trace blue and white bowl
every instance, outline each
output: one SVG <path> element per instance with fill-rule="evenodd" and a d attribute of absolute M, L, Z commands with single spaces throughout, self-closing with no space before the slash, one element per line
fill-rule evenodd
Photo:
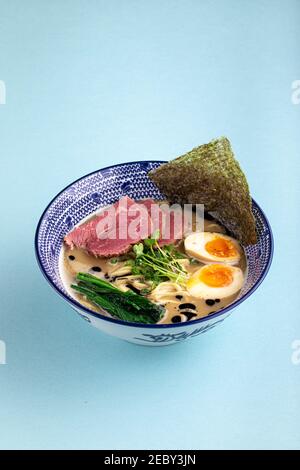
<path fill-rule="evenodd" d="M 63 238 L 75 225 L 98 209 L 113 203 L 126 194 L 134 199 L 152 198 L 161 200 L 163 196 L 146 174 L 164 162 L 160 161 L 141 161 L 116 165 L 99 170 L 85 176 L 70 184 L 53 199 L 47 207 L 41 217 L 36 230 L 35 245 L 37 259 L 42 272 L 49 283 L 82 318 L 97 328 L 109 334 L 131 342 L 143 345 L 157 346 L 173 344 L 201 334 L 213 328 L 225 320 L 239 304 L 252 294 L 265 278 L 271 264 L 273 249 L 273 239 L 269 222 L 257 203 L 253 200 L 253 212 L 256 222 L 258 237 L 257 245 L 247 247 L 245 251 L 248 263 L 248 270 L 246 282 L 236 301 L 229 306 L 205 318 L 179 324 L 167 324 L 145 325 L 125 322 L 94 312 L 80 304 L 66 292 L 59 271 L 59 258 L 63 243 Z"/>

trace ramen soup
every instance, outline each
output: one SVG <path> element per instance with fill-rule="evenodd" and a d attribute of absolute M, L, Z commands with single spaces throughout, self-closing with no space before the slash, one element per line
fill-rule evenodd
<path fill-rule="evenodd" d="M 132 292 L 162 307 L 162 313 L 157 323 L 179 323 L 192 321 L 210 315 L 227 306 L 236 299 L 244 282 L 246 271 L 246 259 L 243 249 L 237 241 L 227 234 L 225 227 L 210 217 L 203 220 L 203 231 L 194 231 L 194 221 L 191 231 L 180 239 L 168 240 L 166 244 L 158 242 L 159 233 L 155 240 L 149 236 L 148 243 L 143 239 L 133 244 L 131 239 L 129 249 L 115 244 L 113 249 L 121 252 L 112 256 L 98 251 L 98 245 L 86 239 L 94 229 L 99 213 L 97 213 L 67 235 L 62 251 L 60 264 L 61 274 L 65 287 L 69 294 L 84 306 L 96 312 L 111 316 L 106 309 L 97 304 L 89 295 L 74 290 L 71 286 L 78 282 L 78 273 L 87 273 L 110 284 L 122 292 Z M 101 250 L 108 250 L 104 242 L 101 246 Z M 164 256 L 169 262 L 163 265 Z"/>

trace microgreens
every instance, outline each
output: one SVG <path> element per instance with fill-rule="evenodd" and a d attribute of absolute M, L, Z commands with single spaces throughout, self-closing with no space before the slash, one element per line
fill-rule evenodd
<path fill-rule="evenodd" d="M 169 280 L 184 284 L 186 280 L 187 273 L 181 264 L 177 261 L 186 257 L 181 253 L 172 245 L 168 245 L 161 247 L 158 241 L 160 238 L 160 231 L 156 230 L 150 238 L 145 239 L 143 243 L 139 243 L 133 246 L 133 251 L 135 255 L 135 259 L 128 262 L 132 267 L 132 273 L 134 274 L 143 276 L 145 280 L 152 282 L 152 288 L 156 287 L 161 282 Z"/>

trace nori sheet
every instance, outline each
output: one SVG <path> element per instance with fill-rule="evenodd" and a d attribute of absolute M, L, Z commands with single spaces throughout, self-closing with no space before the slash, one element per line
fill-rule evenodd
<path fill-rule="evenodd" d="M 149 172 L 149 177 L 167 197 L 171 202 L 184 203 L 204 204 L 206 210 L 219 220 L 244 245 L 255 244 L 257 240 L 255 221 L 251 208 L 252 204 L 247 180 L 239 164 L 235 158 L 229 141 L 225 136 L 195 148 L 189 152 Z"/>

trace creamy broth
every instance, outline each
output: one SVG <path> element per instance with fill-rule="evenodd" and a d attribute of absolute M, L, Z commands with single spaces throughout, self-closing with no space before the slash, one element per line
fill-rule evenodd
<path fill-rule="evenodd" d="M 87 300 L 84 296 L 73 291 L 70 287 L 71 283 L 76 283 L 76 275 L 80 272 L 93 274 L 95 276 L 108 281 L 115 285 L 120 289 L 124 291 L 131 289 L 136 292 L 140 292 L 140 290 L 149 288 L 150 284 L 137 275 L 131 275 L 131 268 L 126 263 L 126 259 L 127 255 L 123 257 L 118 257 L 118 262 L 113 258 L 99 258 L 91 255 L 80 249 L 75 248 L 73 249 L 64 246 L 62 250 L 60 269 L 62 279 L 69 294 L 83 305 L 94 311 L 103 313 L 102 309 Z M 161 284 L 149 294 L 145 295 L 152 301 L 162 304 L 165 308 L 165 314 L 159 323 L 177 323 L 195 320 L 209 315 L 223 308 L 233 302 L 237 297 L 240 292 L 222 299 L 208 299 L 206 300 L 192 297 L 181 285 L 167 282 Z M 204 219 L 204 232 L 213 232 L 226 233 L 226 229 L 214 220 L 210 220 Z M 205 264 L 199 262 L 190 263 L 189 258 L 181 261 L 189 275 Z M 246 259 L 243 252 L 238 266 L 246 273 Z M 177 246 L 178 250 L 184 252 L 182 240 Z"/>

